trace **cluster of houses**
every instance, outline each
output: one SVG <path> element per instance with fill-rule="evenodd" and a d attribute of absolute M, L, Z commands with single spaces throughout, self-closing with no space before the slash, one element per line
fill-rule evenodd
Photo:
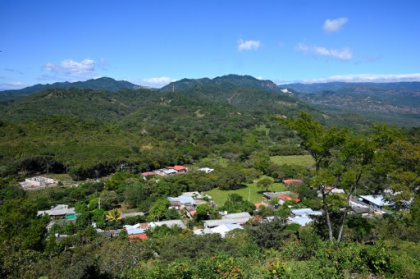
<path fill-rule="evenodd" d="M 244 225 L 253 218 L 248 212 L 231 213 L 223 212 L 219 212 L 222 217 L 216 220 L 206 220 L 203 227 L 193 230 L 194 234 L 199 235 L 219 233 L 223 238 L 229 232 L 236 229 L 243 229 Z M 176 197 L 168 197 L 169 205 L 169 209 L 175 209 L 183 213 L 185 217 L 192 219 L 196 212 L 197 206 L 208 203 L 215 204 L 210 196 L 201 194 L 198 192 L 186 192 L 181 195 Z M 388 201 L 381 195 L 360 195 L 357 199 L 353 199 L 350 203 L 352 209 L 352 213 L 365 215 L 372 214 L 382 214 L 384 206 L 392 207 L 394 204 Z M 130 241 L 141 240 L 147 239 L 146 230 L 152 230 L 157 227 L 165 225 L 170 228 L 176 226 L 185 230 L 186 226 L 183 220 L 178 220 L 160 221 L 158 220 L 154 222 L 141 223 L 134 225 L 125 225 L 123 229 L 127 232 Z M 296 193 L 289 191 L 282 192 L 265 192 L 263 195 L 267 201 L 275 199 L 277 204 L 266 202 L 255 203 L 255 205 L 258 211 L 263 207 L 270 207 L 276 210 L 279 205 L 283 205 L 288 201 L 292 201 L 300 203 Z M 48 214 L 51 219 L 50 227 L 58 220 L 62 219 L 68 222 L 73 222 L 78 218 L 74 208 L 67 205 L 58 205 L 48 210 L 38 211 L 38 215 Z M 300 209 L 291 209 L 291 214 L 284 222 L 290 224 L 295 223 L 304 226 L 312 222 L 312 217 L 322 215 L 323 211 L 316 211 L 309 208 L 302 208 Z M 161 175 L 169 175 L 188 172 L 187 167 L 175 165 L 176 166 L 150 172 L 141 173 L 145 178 L 156 174 Z M 57 183 L 54 180 L 43 177 L 33 177 L 35 178 L 26 179 L 24 183 L 41 187 L 48 184 Z M 282 181 L 286 186 L 300 185 L 304 182 L 300 179 L 286 179 Z M 324 190 L 329 194 L 345 194 L 345 190 L 332 187 L 325 187 Z M 263 222 L 272 222 L 277 217 L 271 216 L 264 218 Z M 215 170 L 208 168 L 203 168 L 198 170 L 209 174 Z M 117 235 L 122 230 L 117 230 L 110 235 Z M 130 213 L 136 215 L 145 215 L 139 211 L 138 213 Z M 99 233 L 108 233 L 97 229 Z M 320 191 L 317 195 L 321 196 Z"/>
<path fill-rule="evenodd" d="M 58 182 L 59 181 L 50 178 L 39 176 L 34 177 L 25 179 L 25 181 L 19 183 L 24 190 L 29 190 L 44 189 L 48 187 L 56 186 Z"/>
<path fill-rule="evenodd" d="M 176 166 L 171 166 L 169 167 L 156 170 L 153 171 L 143 172 L 142 175 L 145 179 L 150 176 L 160 175 L 161 176 L 166 176 L 180 174 L 189 172 L 189 170 L 187 167 L 180 165 L 174 165 Z M 206 173 L 210 173 L 214 171 L 215 170 L 207 167 L 203 167 L 205 168 L 199 168 L 198 170 Z"/>

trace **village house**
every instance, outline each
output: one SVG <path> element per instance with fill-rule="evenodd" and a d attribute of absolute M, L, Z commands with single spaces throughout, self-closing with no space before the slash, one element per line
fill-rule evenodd
<path fill-rule="evenodd" d="M 285 202 L 286 201 L 295 201 L 296 203 L 300 203 L 300 199 L 296 198 L 292 198 L 288 196 L 284 195 L 279 197 L 279 201 L 281 200 Z"/>
<path fill-rule="evenodd" d="M 327 194 L 345 194 L 345 193 L 344 189 L 340 189 L 335 187 L 330 186 L 326 186 L 325 188 L 324 186 L 324 192 Z M 322 194 L 320 190 L 318 190 L 317 193 L 318 193 L 318 197 L 322 197 Z"/>
<path fill-rule="evenodd" d="M 38 176 L 36 177 L 34 177 L 25 179 L 25 181 L 19 183 L 22 187 L 23 189 L 36 188 L 44 188 L 53 184 L 55 184 L 58 182 L 55 180 L 50 178 Z"/>
<path fill-rule="evenodd" d="M 168 199 L 170 202 L 170 207 L 173 208 L 180 210 L 180 209 L 187 208 L 188 210 L 192 210 L 196 208 L 197 207 L 197 203 L 196 202 L 192 197 L 186 196 L 179 196 L 177 197 L 168 197 Z"/>
<path fill-rule="evenodd" d="M 176 171 L 178 173 L 184 173 L 188 172 L 188 168 L 185 167 L 181 165 L 176 165 L 172 167 L 168 167 L 168 169 L 172 169 Z"/>
<path fill-rule="evenodd" d="M 140 227 L 140 224 L 138 224 L 133 226 L 127 225 L 125 225 L 123 229 L 127 231 L 128 237 L 130 241 L 146 240 L 148 238 L 146 233 L 145 230 Z"/>
<path fill-rule="evenodd" d="M 288 186 L 297 185 L 301 185 L 303 184 L 303 180 L 301 179 L 285 179 L 282 181 L 286 186 L 290 187 Z"/>
<path fill-rule="evenodd" d="M 222 238 L 224 238 L 227 233 L 236 229 L 243 229 L 240 225 L 236 224 L 222 224 L 212 228 L 198 229 L 193 231 L 195 235 L 200 235 L 217 233 L 221 235 Z"/>
<path fill-rule="evenodd" d="M 162 226 L 165 225 L 170 228 L 174 227 L 176 226 L 181 228 L 182 229 L 186 229 L 186 227 L 183 221 L 181 220 L 166 220 L 168 221 L 150 222 L 149 221 L 148 226 L 147 228 L 153 229 L 156 227 Z"/>
<path fill-rule="evenodd" d="M 147 171 L 149 172 L 144 172 L 140 174 L 142 175 L 144 180 L 147 180 L 147 177 L 151 177 L 153 176 L 154 178 L 155 174 L 155 173 L 151 171 Z"/>
<path fill-rule="evenodd" d="M 360 199 L 359 201 L 360 201 L 368 205 L 375 211 L 382 211 L 384 206 L 393 207 L 394 205 L 394 203 L 392 202 L 386 201 L 384 197 L 381 195 L 359 195 Z"/>
<path fill-rule="evenodd" d="M 210 173 L 214 171 L 215 170 L 207 167 L 203 167 L 205 168 L 201 168 L 198 170 L 206 173 Z"/>
<path fill-rule="evenodd" d="M 216 220 L 210 220 L 204 221 L 204 227 L 207 228 L 212 228 L 225 224 L 233 224 L 242 225 L 242 226 L 252 218 L 250 214 L 247 212 L 242 212 L 240 213 L 233 213 L 222 216 L 222 219 Z"/>
<path fill-rule="evenodd" d="M 52 220 L 64 219 L 67 220 L 75 220 L 77 216 L 75 212 L 75 208 L 73 207 L 69 208 L 68 205 L 65 205 L 61 204 L 51 208 L 50 210 L 38 211 L 37 215 L 40 216 L 46 214 L 50 216 Z"/>
<path fill-rule="evenodd" d="M 289 191 L 286 191 L 282 192 L 264 192 L 263 195 L 266 199 L 270 200 L 275 197 L 279 198 L 280 196 L 289 195 L 293 194 L 293 192 Z"/>

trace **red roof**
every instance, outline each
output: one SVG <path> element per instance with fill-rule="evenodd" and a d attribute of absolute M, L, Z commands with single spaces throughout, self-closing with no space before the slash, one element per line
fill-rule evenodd
<path fill-rule="evenodd" d="M 136 234 L 128 235 L 129 240 L 131 241 L 140 240 L 145 240 L 149 238 L 147 237 L 146 233 L 142 233 L 140 234 Z"/>
<path fill-rule="evenodd" d="M 172 168 L 175 169 L 177 171 L 186 170 L 186 167 L 180 165 L 176 165 Z"/>
<path fill-rule="evenodd" d="M 261 206 L 263 206 L 267 207 L 267 204 L 263 202 L 259 203 L 255 203 L 254 205 L 255 205 L 257 209 Z"/>
<path fill-rule="evenodd" d="M 288 186 L 290 186 L 292 184 L 296 184 L 298 185 L 303 184 L 303 180 L 301 179 L 284 179 L 283 182 L 285 184 Z"/>
<path fill-rule="evenodd" d="M 153 172 L 148 171 L 150 172 L 146 172 L 140 173 L 144 176 L 148 176 L 155 175 L 155 173 Z"/>
<path fill-rule="evenodd" d="M 294 199 L 288 196 L 281 196 L 278 198 L 284 201 L 288 201 L 292 200 L 298 203 L 300 202 L 300 199 Z"/>
<path fill-rule="evenodd" d="M 193 210 L 189 212 L 191 215 L 192 216 L 194 216 L 196 212 L 196 210 Z"/>

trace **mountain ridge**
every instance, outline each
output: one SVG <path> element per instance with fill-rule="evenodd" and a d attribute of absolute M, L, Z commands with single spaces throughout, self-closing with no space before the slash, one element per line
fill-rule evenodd
<path fill-rule="evenodd" d="M 117 91 L 120 89 L 133 89 L 147 88 L 142 86 L 136 85 L 127 81 L 120 80 L 116 80 L 112 78 L 106 77 L 102 77 L 97 79 L 92 79 L 84 81 L 68 82 L 58 82 L 51 84 L 37 84 L 32 86 L 17 90 L 8 90 L 0 91 L 0 101 L 4 101 L 29 95 L 49 89 L 68 89 L 72 88 L 85 89 L 100 90 Z"/>
<path fill-rule="evenodd" d="M 256 78 L 249 75 L 240 75 L 230 74 L 228 75 L 220 76 L 212 79 L 208 78 L 194 79 L 184 79 L 177 81 L 171 83 L 161 88 L 160 91 L 164 92 L 179 91 L 196 86 L 216 84 L 226 83 L 230 83 L 236 86 L 247 87 L 251 87 L 269 90 L 277 90 L 277 85 L 270 80 L 261 80 Z"/>

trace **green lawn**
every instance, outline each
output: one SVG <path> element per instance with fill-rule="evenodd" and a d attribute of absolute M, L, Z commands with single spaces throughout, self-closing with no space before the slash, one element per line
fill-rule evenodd
<path fill-rule="evenodd" d="M 212 197 L 218 205 L 221 206 L 225 203 L 228 198 L 228 195 L 234 193 L 241 195 L 245 199 L 243 200 L 248 200 L 253 203 L 263 201 L 264 199 L 262 194 L 266 190 L 258 187 L 256 183 L 246 184 L 248 187 L 236 190 L 228 190 L 228 191 L 217 189 L 217 188 L 210 191 L 204 192 Z M 275 183 L 269 187 L 269 191 L 287 191 L 287 188 L 281 183 Z"/>
<path fill-rule="evenodd" d="M 314 165 L 314 161 L 311 155 L 295 155 L 293 156 L 271 156 L 270 159 L 273 162 L 279 165 L 287 164 L 290 165 L 298 165 L 306 167 L 311 167 Z"/>

